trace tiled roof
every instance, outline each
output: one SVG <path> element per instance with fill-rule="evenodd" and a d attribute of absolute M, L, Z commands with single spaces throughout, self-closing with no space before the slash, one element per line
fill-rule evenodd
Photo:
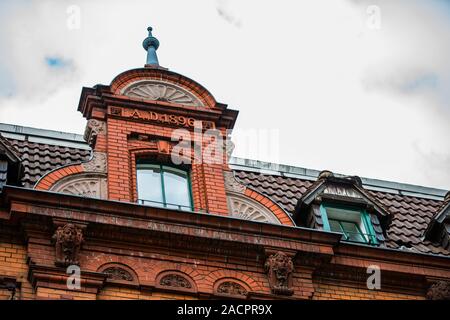
<path fill-rule="evenodd" d="M 73 163 L 77 163 L 88 160 L 90 156 L 90 150 L 73 148 L 42 143 L 37 143 L 24 140 L 23 141 L 19 140 L 9 139 L 11 143 L 18 151 L 21 155 L 24 172 L 22 179 L 23 186 L 28 187 L 33 187 L 36 182 L 44 175 L 48 172 L 59 167 Z"/>
<path fill-rule="evenodd" d="M 362 178 L 363 186 L 369 193 L 387 209 L 392 216 L 391 222 L 387 229 L 386 246 L 390 248 L 414 251 L 424 253 L 450 255 L 450 252 L 446 250 L 439 244 L 424 240 L 424 233 L 431 220 L 442 206 L 446 191 L 442 190 L 417 186 L 404 185 L 385 181 Z M 88 146 L 79 135 L 0 124 L 0 133 L 7 138 L 15 148 L 23 161 L 24 171 L 22 182 L 25 187 L 33 187 L 37 180 L 46 173 L 61 166 L 88 160 L 91 152 Z M 235 173 L 238 180 L 257 191 L 267 196 L 277 203 L 289 214 L 293 214 L 297 202 L 317 178 L 319 171 L 295 167 L 277 166 L 283 168 L 283 174 L 275 174 L 273 168 L 274 164 L 259 163 L 256 168 L 250 168 L 245 165 L 250 160 L 238 159 L 232 159 L 231 166 Z"/>
<path fill-rule="evenodd" d="M 74 163 L 78 163 L 89 159 L 91 152 L 89 148 L 80 135 L 70 134 L 66 133 L 4 124 L 0 124 L 0 132 L 16 150 L 22 161 L 23 171 L 22 183 L 24 187 L 30 188 L 44 175 L 48 172 L 62 166 Z"/>
<path fill-rule="evenodd" d="M 441 206 L 443 201 L 377 191 L 369 191 L 374 198 L 387 208 L 392 215 L 392 220 L 387 229 L 386 246 L 390 248 L 417 251 L 417 252 L 450 255 L 450 252 L 444 249 L 438 244 L 434 244 L 424 239 L 424 233 L 430 221 L 434 215 Z M 298 200 L 312 184 L 313 181 L 304 179 L 240 170 L 235 170 L 236 176 L 240 182 L 267 196 L 277 203 L 290 214 L 293 214 Z"/>

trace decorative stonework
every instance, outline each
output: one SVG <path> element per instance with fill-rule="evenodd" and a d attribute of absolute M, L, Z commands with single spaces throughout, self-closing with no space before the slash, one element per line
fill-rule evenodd
<path fill-rule="evenodd" d="M 185 278 L 177 274 L 168 274 L 161 278 L 160 283 L 160 285 L 169 287 L 180 288 L 191 289 L 192 287 L 191 283 Z"/>
<path fill-rule="evenodd" d="M 56 256 L 55 265 L 57 266 L 66 267 L 70 265 L 79 265 L 79 253 L 83 240 L 82 230 L 78 227 L 71 223 L 67 223 L 64 225 L 58 227 L 55 233 L 52 238 L 55 244 Z"/>
<path fill-rule="evenodd" d="M 132 281 L 134 280 L 132 275 L 127 271 L 122 268 L 118 267 L 109 267 L 105 269 L 104 268 L 103 273 L 105 273 L 108 275 L 108 279 L 115 280 L 128 281 Z"/>
<path fill-rule="evenodd" d="M 106 199 L 107 197 L 107 182 L 106 175 L 102 174 L 79 174 L 67 177 L 56 183 L 51 189 L 51 191 L 80 196 L 95 198 Z"/>
<path fill-rule="evenodd" d="M 239 182 L 238 182 L 234 176 L 233 172 L 225 171 L 222 173 L 224 174 L 225 188 L 228 191 L 243 194 L 246 188 L 246 186 Z"/>
<path fill-rule="evenodd" d="M 268 209 L 254 200 L 248 198 L 243 195 L 235 194 L 228 194 L 227 198 L 231 216 L 241 219 L 267 223 L 280 224 L 280 222 L 274 214 Z"/>
<path fill-rule="evenodd" d="M 293 295 L 292 280 L 292 275 L 294 270 L 294 266 L 291 258 L 286 254 L 282 252 L 278 252 L 268 257 L 265 263 L 265 270 L 267 274 L 272 293 L 280 295 Z"/>
<path fill-rule="evenodd" d="M 229 162 L 231 158 L 233 152 L 235 148 L 235 144 L 228 138 L 224 140 L 224 150 L 227 158 L 227 162 Z"/>
<path fill-rule="evenodd" d="M 450 281 L 439 281 L 430 286 L 430 287 L 427 293 L 427 299 L 432 300 L 450 300 Z"/>
<path fill-rule="evenodd" d="M 94 152 L 93 157 L 90 161 L 87 162 L 82 164 L 83 168 L 84 168 L 85 172 L 89 172 L 106 173 L 107 171 L 107 158 L 106 153 L 98 152 Z"/>
<path fill-rule="evenodd" d="M 167 102 L 180 104 L 194 106 L 204 106 L 194 95 L 179 87 L 175 85 L 169 83 L 157 81 L 142 81 L 131 85 L 123 90 L 122 94 L 134 98 L 138 98 L 157 101 L 163 101 Z"/>
<path fill-rule="evenodd" d="M 322 194 L 329 195 L 345 197 L 358 199 L 362 199 L 363 198 L 361 194 L 357 191 L 351 187 L 339 186 L 330 184 L 325 187 L 322 193 Z"/>
<path fill-rule="evenodd" d="M 217 293 L 221 294 L 237 296 L 244 296 L 247 294 L 247 290 L 241 285 L 235 282 L 231 281 L 225 281 L 220 284 L 217 288 Z"/>
<path fill-rule="evenodd" d="M 84 135 L 84 138 L 88 143 L 91 147 L 94 146 L 97 136 L 97 135 L 102 134 L 106 132 L 106 124 L 104 121 L 100 121 L 95 119 L 89 119 L 87 123 Z"/>

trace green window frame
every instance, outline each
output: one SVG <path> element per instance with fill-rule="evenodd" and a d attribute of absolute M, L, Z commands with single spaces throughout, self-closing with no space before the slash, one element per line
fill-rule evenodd
<path fill-rule="evenodd" d="M 377 246 L 378 242 L 375 231 L 373 227 L 371 222 L 369 213 L 364 209 L 356 207 L 350 205 L 346 205 L 330 203 L 322 203 L 320 206 L 320 211 L 324 230 L 328 231 L 332 231 L 330 225 L 330 220 L 339 224 L 341 231 L 333 231 L 336 232 L 341 232 L 344 236 L 344 240 L 351 242 L 364 243 Z M 349 219 L 345 219 L 329 218 L 327 211 L 327 209 L 340 209 L 353 212 L 359 214 L 360 219 L 363 226 L 366 232 L 364 233 L 361 229 L 360 225 L 353 220 Z M 351 240 L 351 235 L 349 234 L 354 232 L 347 231 L 343 224 L 353 224 L 356 228 L 364 241 Z"/>
<path fill-rule="evenodd" d="M 169 165 L 145 159 L 138 159 L 136 165 L 136 184 L 138 203 L 146 205 L 151 205 L 160 207 L 177 209 L 186 211 L 193 211 L 193 204 L 192 187 L 190 174 L 190 170 L 181 167 Z M 155 186 L 161 188 L 160 193 L 161 196 L 159 201 L 152 199 L 142 199 L 139 187 L 140 183 L 145 183 L 145 181 L 140 181 L 144 177 L 140 177 L 139 170 L 148 170 L 150 169 L 157 169 L 159 176 L 159 186 Z M 188 203 L 172 203 L 167 200 L 168 194 L 167 175 L 170 174 L 181 177 L 185 177 L 185 181 L 186 189 L 184 190 L 186 193 Z"/>

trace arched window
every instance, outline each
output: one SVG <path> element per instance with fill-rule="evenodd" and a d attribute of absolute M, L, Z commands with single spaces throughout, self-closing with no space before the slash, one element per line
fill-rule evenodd
<path fill-rule="evenodd" d="M 181 168 L 166 165 L 144 159 L 138 159 L 137 164 L 137 186 L 138 202 L 142 204 L 184 210 L 193 210 L 191 190 L 190 179 L 188 170 Z"/>

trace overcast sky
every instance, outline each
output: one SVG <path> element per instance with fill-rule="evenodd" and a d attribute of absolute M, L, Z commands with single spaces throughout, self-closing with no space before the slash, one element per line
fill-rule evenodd
<path fill-rule="evenodd" d="M 237 144 L 234 155 L 321 170 L 328 169 L 340 173 L 450 189 L 450 1 L 439 0 L 353 1 L 348 0 L 274 1 L 249 0 L 137 1 L 92 0 L 86 1 L 0 0 L 0 122 L 78 133 L 84 133 L 85 121 L 76 110 L 82 86 L 92 86 L 98 83 L 107 84 L 118 74 L 129 69 L 144 66 L 146 54 L 141 45 L 148 25 L 154 26 L 154 35 L 162 42 L 158 54 L 161 65 L 194 79 L 208 88 L 218 101 L 240 111 L 236 127 L 240 131 L 259 130 L 260 136 L 269 133 L 273 134 L 266 144 L 272 149 L 248 147 L 248 143 Z"/>

